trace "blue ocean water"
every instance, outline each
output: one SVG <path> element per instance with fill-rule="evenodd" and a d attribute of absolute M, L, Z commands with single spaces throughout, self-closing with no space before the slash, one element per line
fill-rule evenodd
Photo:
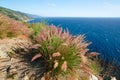
<path fill-rule="evenodd" d="M 64 29 L 68 29 L 71 34 L 74 35 L 85 34 L 86 38 L 84 39 L 90 42 L 92 42 L 92 43 L 88 48 L 91 50 L 89 51 L 94 51 L 99 52 L 102 58 L 104 58 L 104 60 L 112 62 L 113 61 L 119 63 L 120 63 L 120 18 L 45 18 L 39 19 L 41 18 L 37 19 L 37 18 L 29 22 L 32 23 L 36 23 L 42 21 L 44 21 L 51 25 L 51 24 L 55 25 L 59 27 L 62 27 Z"/>

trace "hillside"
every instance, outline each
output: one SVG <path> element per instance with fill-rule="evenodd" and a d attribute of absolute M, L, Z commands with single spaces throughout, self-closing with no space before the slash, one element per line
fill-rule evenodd
<path fill-rule="evenodd" d="M 9 9 L 1 7 L 0 8 L 0 14 L 2 14 L 7 15 L 7 16 L 16 20 L 27 21 L 33 18 L 32 16 L 25 14 L 27 13 L 21 13 L 23 12 L 16 11 Z"/>
<path fill-rule="evenodd" d="M 14 20 L 4 15 L 0 14 L 0 76 L 1 74 L 0 80 L 102 80 L 100 76 L 99 76 L 101 68 L 99 64 L 88 57 L 93 57 L 93 55 L 98 55 L 96 54 L 98 53 L 94 52 L 89 53 L 88 50 L 87 46 L 90 44 L 84 40 L 84 35 L 74 36 L 73 36 L 67 31 L 63 31 L 63 29 L 62 28 L 58 28 L 54 26 L 47 25 L 43 23 L 29 24 L 25 24 L 19 21 Z"/>

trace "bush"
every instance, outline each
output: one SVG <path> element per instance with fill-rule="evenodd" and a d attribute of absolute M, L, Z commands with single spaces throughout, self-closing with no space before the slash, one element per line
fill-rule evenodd
<path fill-rule="evenodd" d="M 30 36 L 30 30 L 24 25 L 22 23 L 11 19 L 6 16 L 0 14 L 0 38 L 4 38 L 8 37 L 12 38 L 10 37 L 18 37 L 16 36 L 20 35 Z"/>
<path fill-rule="evenodd" d="M 89 66 L 92 71 L 93 71 L 95 75 L 99 75 L 101 71 L 102 70 L 101 65 L 100 65 L 98 60 L 92 61 L 93 60 L 89 60 L 89 64 L 90 62 Z"/>
<path fill-rule="evenodd" d="M 46 62 L 47 65 L 48 63 L 48 70 L 47 68 L 48 72 L 47 75 L 49 75 L 49 80 L 50 78 L 55 79 L 61 76 L 61 77 L 65 77 L 67 75 L 75 76 L 76 71 L 79 69 L 79 66 L 81 62 L 81 55 L 85 55 L 88 50 L 87 47 L 90 44 L 84 41 L 84 37 L 83 35 L 75 36 L 70 35 L 68 31 L 64 31 L 60 28 L 56 28 L 55 26 L 48 26 L 50 27 L 42 28 L 40 33 L 36 36 L 36 42 L 35 40 L 37 47 L 38 52 L 33 54 L 36 55 L 32 58 L 32 62 L 33 61 L 41 57 L 43 57 Z"/>
<path fill-rule="evenodd" d="M 31 36 L 33 40 L 39 33 L 40 33 L 42 28 L 46 28 L 46 24 L 42 22 L 40 23 L 31 24 L 30 23 L 29 28 L 33 29 L 31 30 L 33 31 Z"/>

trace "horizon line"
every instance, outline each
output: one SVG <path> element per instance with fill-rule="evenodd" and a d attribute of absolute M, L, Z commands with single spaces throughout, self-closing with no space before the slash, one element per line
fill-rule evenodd
<path fill-rule="evenodd" d="M 120 17 L 110 17 L 112 16 L 108 17 L 89 17 L 91 16 L 86 17 L 82 17 L 78 16 L 79 17 L 75 16 L 41 16 L 41 18 L 120 18 Z M 39 15 L 38 14 L 38 16 L 39 16 Z"/>

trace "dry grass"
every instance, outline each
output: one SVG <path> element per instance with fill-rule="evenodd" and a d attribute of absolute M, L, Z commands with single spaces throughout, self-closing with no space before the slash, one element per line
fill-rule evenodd
<path fill-rule="evenodd" d="M 1 40 L 3 38 L 11 37 L 15 37 L 19 35 L 31 36 L 30 35 L 30 30 L 24 25 L 20 22 L 13 20 L 9 18 L 8 17 L 1 14 L 0 15 L 0 36 Z"/>
<path fill-rule="evenodd" d="M 62 30 L 62 28 L 58 28 L 55 26 L 49 26 L 41 24 L 32 24 L 30 29 L 29 27 L 29 29 L 25 26 L 19 22 L 17 22 L 6 17 L 7 16 L 0 15 L 0 38 L 5 38 L 0 40 L 0 51 L 3 51 L 2 54 L 6 54 L 1 56 L 5 56 L 7 55 L 7 60 L 2 58 L 0 61 L 3 65 L 0 65 L 0 72 L 2 73 L 1 71 L 5 72 L 6 78 L 13 78 L 13 80 L 25 79 L 32 80 L 39 80 L 40 78 L 43 80 L 88 80 L 88 76 L 90 76 L 90 74 L 99 74 L 98 71 L 96 63 L 93 64 L 93 63 L 88 60 L 88 56 L 89 57 L 97 55 L 92 53 L 89 55 L 88 51 L 89 49 L 87 48 L 90 43 L 85 41 L 84 39 L 84 35 L 74 36 L 71 35 L 68 30 Z M 30 33 L 32 28 L 32 36 Z M 12 39 L 9 38 L 12 37 Z M 9 55 L 9 60 L 8 58 Z"/>

